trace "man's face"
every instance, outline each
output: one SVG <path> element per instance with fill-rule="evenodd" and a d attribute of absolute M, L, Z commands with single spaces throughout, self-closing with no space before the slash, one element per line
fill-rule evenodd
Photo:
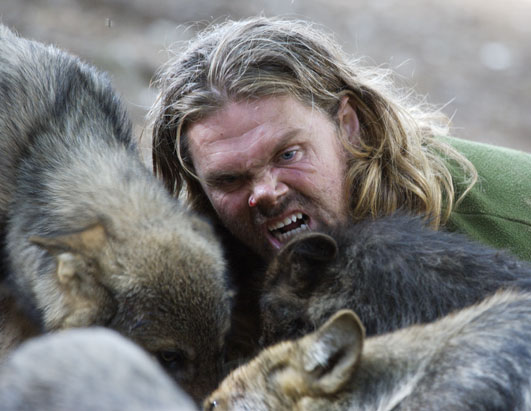
<path fill-rule="evenodd" d="M 346 156 L 336 133 L 347 133 L 347 139 L 357 134 L 357 117 L 345 98 L 339 111 L 339 130 L 325 114 L 302 104 L 292 97 L 270 97 L 254 101 L 230 103 L 221 110 L 206 118 L 190 125 L 187 134 L 194 166 L 203 188 L 223 224 L 244 243 L 268 260 L 292 237 L 303 230 L 317 230 L 346 221 L 348 214 L 348 201 L 344 188 L 346 165 Z"/>

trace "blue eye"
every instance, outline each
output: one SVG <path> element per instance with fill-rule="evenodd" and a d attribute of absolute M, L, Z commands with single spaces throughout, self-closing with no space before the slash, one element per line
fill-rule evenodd
<path fill-rule="evenodd" d="M 296 150 L 289 150 L 291 151 L 287 151 L 281 154 L 281 156 L 280 156 L 282 160 L 289 160 L 293 159 L 296 153 Z"/>

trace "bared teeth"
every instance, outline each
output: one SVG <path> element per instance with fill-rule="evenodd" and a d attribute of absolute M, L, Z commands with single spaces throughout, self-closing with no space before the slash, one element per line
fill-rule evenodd
<path fill-rule="evenodd" d="M 283 220 L 272 225 L 268 227 L 269 230 L 276 239 L 282 242 L 286 242 L 291 238 L 301 232 L 310 230 L 309 226 L 305 222 L 304 215 L 299 212 L 287 217 Z M 294 226 L 291 229 L 290 226 Z M 300 225 L 296 224 L 300 223 Z"/>
<path fill-rule="evenodd" d="M 303 220 L 303 214 L 299 212 L 298 213 L 291 214 L 293 215 L 287 217 L 283 220 L 269 226 L 268 230 L 272 232 L 276 230 L 280 229 L 288 225 L 295 223 L 299 220 Z"/>
<path fill-rule="evenodd" d="M 309 227 L 306 224 L 302 224 L 301 226 L 289 231 L 285 233 L 281 233 L 277 231 L 272 233 L 279 241 L 284 242 L 288 241 L 291 238 L 299 233 L 303 231 L 309 231 Z"/>

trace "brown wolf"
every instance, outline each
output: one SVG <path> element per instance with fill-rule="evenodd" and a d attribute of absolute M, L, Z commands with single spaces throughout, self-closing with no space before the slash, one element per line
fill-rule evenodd
<path fill-rule="evenodd" d="M 87 411 L 92 410 L 113 411 L 192 411 L 197 409 L 191 399 L 179 389 L 158 364 L 137 346 L 114 331 L 98 327 L 65 330 L 52 333 L 29 340 L 17 348 L 6 358 L 6 362 L 0 369 L 0 408 L 4 411 Z"/>
<path fill-rule="evenodd" d="M 484 301 L 430 324 L 413 326 L 391 333 L 364 340 L 364 330 L 358 317 L 350 310 L 341 310 L 316 331 L 298 340 L 283 342 L 266 349 L 249 363 L 233 371 L 205 402 L 205 410 L 251 410 L 255 411 L 312 410 L 442 410 L 465 411 L 508 410 L 523 411 L 531 408 L 531 294 L 506 290 L 497 293 Z"/>
<path fill-rule="evenodd" d="M 185 389 L 198 399 L 212 389 L 220 378 L 224 337 L 230 325 L 231 293 L 226 285 L 224 256 L 217 237 L 208 223 L 183 209 L 143 164 L 132 140 L 130 122 L 107 78 L 92 67 L 56 48 L 18 37 L 5 27 L 0 27 L 0 214 L 5 230 L 5 268 L 8 273 L 8 282 L 21 302 L 46 331 L 100 324 L 131 338 L 159 358 Z"/>
<path fill-rule="evenodd" d="M 478 302 L 502 287 L 515 286 L 525 289 L 531 289 L 531 266 L 501 251 L 477 244 L 461 235 L 429 229 L 420 218 L 397 214 L 372 221 L 365 221 L 340 228 L 330 235 L 316 232 L 304 234 L 288 243 L 272 261 L 264 278 L 263 295 L 260 302 L 262 315 L 262 344 L 268 345 L 284 339 L 296 338 L 314 330 L 340 309 L 352 309 L 361 318 L 368 336 L 395 330 L 412 324 L 430 322 L 451 312 Z"/>

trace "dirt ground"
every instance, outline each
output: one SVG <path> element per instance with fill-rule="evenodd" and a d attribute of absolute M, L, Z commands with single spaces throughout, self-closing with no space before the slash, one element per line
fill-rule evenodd
<path fill-rule="evenodd" d="M 345 50 L 369 58 L 372 63 L 395 69 L 403 80 L 431 103 L 445 106 L 444 112 L 453 118 L 454 134 L 469 139 L 497 144 L 531 152 L 531 25 L 527 22 L 531 16 L 531 0 L 507 0 L 503 2 L 492 0 L 412 0 L 211 0 L 0 0 L 0 20 L 24 36 L 55 44 L 78 55 L 111 74 L 116 87 L 126 99 L 135 124 L 136 133 L 150 137 L 145 125 L 145 114 L 155 97 L 155 91 L 148 86 L 156 70 L 168 57 L 167 48 L 176 42 L 188 40 L 200 26 L 227 18 L 240 18 L 261 13 L 268 16 L 285 15 L 312 20 L 332 30 Z M 149 158 L 149 148 L 145 148 L 146 158 Z"/>

